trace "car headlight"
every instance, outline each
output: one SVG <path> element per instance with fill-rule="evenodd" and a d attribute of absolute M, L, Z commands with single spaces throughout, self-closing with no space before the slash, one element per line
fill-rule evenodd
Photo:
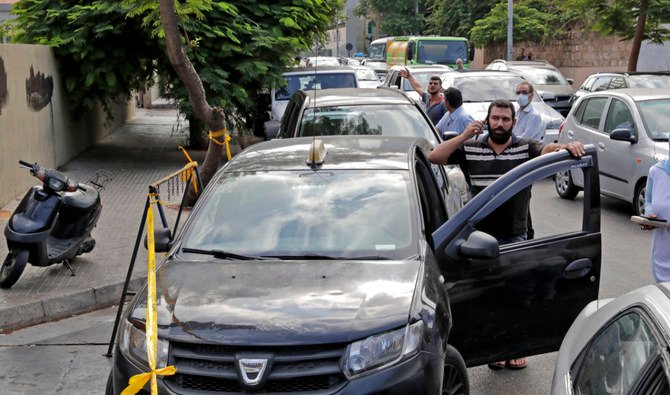
<path fill-rule="evenodd" d="M 348 379 L 360 374 L 395 363 L 417 353 L 420 347 L 423 333 L 423 322 L 419 321 L 400 329 L 369 337 L 365 339 L 350 344 L 347 348 L 344 359 L 343 370 Z"/>
<path fill-rule="evenodd" d="M 124 319 L 121 324 L 119 347 L 126 358 L 148 371 L 149 367 L 147 354 L 146 339 L 146 335 L 145 331 L 136 327 L 130 322 Z M 157 344 L 157 351 L 156 368 L 162 368 L 167 366 L 169 342 L 164 340 L 158 339 Z"/>

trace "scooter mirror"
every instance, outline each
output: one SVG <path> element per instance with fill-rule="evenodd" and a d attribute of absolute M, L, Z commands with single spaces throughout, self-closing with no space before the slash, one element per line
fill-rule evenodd
<path fill-rule="evenodd" d="M 171 230 L 168 228 L 155 228 L 154 232 L 154 236 L 155 252 L 168 252 L 171 247 L 172 239 Z M 146 235 L 144 241 L 144 245 L 145 249 L 148 248 Z"/>

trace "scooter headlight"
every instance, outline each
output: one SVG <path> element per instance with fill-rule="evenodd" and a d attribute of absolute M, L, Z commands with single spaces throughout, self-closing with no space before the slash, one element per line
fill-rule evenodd
<path fill-rule="evenodd" d="M 147 352 L 146 333 L 143 329 L 138 328 L 129 321 L 124 319 L 121 324 L 119 347 L 124 356 L 132 362 L 145 370 L 149 369 Z M 158 339 L 157 346 L 157 351 L 156 368 L 162 368 L 167 366 L 168 351 L 169 347 L 169 342 L 164 340 Z"/>
<path fill-rule="evenodd" d="M 423 321 L 417 321 L 417 322 L 400 329 L 369 337 L 353 343 L 348 346 L 345 354 L 343 370 L 346 376 L 350 378 L 369 371 L 387 366 L 398 362 L 416 354 L 420 348 L 423 331 Z"/>

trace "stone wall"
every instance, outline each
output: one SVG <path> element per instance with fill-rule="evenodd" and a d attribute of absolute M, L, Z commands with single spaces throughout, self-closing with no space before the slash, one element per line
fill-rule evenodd
<path fill-rule="evenodd" d="M 37 162 L 46 167 L 56 168 L 64 164 L 107 135 L 113 130 L 134 115 L 134 102 L 120 102 L 113 110 L 113 119 L 108 123 L 104 113 L 99 107 L 75 121 L 70 116 L 69 105 L 53 51 L 48 46 L 13 44 L 0 44 L 0 142 L 0 208 L 23 192 L 35 183 L 34 179 L 18 169 L 18 160 Z"/>

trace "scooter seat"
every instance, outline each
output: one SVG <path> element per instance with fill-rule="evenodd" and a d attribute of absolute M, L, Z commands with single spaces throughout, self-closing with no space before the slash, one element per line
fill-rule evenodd
<path fill-rule="evenodd" d="M 98 191 L 93 187 L 83 184 L 79 184 L 80 187 L 84 189 L 84 191 L 78 190 L 75 192 L 68 192 L 63 195 L 61 211 L 74 211 L 78 214 L 84 214 L 90 212 L 98 205 L 100 200 Z"/>

